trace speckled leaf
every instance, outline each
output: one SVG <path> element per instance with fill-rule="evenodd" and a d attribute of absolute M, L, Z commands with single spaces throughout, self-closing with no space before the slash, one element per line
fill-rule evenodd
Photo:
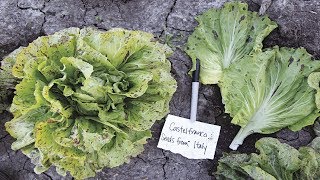
<path fill-rule="evenodd" d="M 197 58 L 200 60 L 200 79 L 203 84 L 217 84 L 221 79 L 224 69 L 229 67 L 233 63 L 238 61 L 245 56 L 256 52 L 260 52 L 262 48 L 262 41 L 271 31 L 277 27 L 276 23 L 271 21 L 268 17 L 264 16 L 260 17 L 257 13 L 248 11 L 248 7 L 247 4 L 239 2 L 231 2 L 223 4 L 225 5 L 220 9 L 210 9 L 203 14 L 195 18 L 199 24 L 195 29 L 195 30 L 188 40 L 186 53 L 192 58 L 193 64 L 191 71 L 195 71 L 195 62 Z"/>
<path fill-rule="evenodd" d="M 302 147 L 299 149 L 300 155 L 300 159 L 302 159 L 301 165 L 301 169 L 299 173 L 295 173 L 298 177 L 298 179 L 315 179 L 320 178 L 320 152 L 316 152 L 315 149 L 314 149 L 310 147 Z M 318 146 L 318 150 L 320 148 L 319 144 Z"/>
<path fill-rule="evenodd" d="M 301 165 L 301 161 L 299 158 L 299 151 L 292 147 L 284 143 L 280 143 L 277 139 L 271 138 L 263 138 L 256 142 L 255 146 L 259 150 L 260 154 L 258 155 L 254 154 L 251 161 L 258 162 L 259 167 L 275 177 L 277 179 L 292 179 L 295 171 L 299 170 Z"/>
<path fill-rule="evenodd" d="M 98 153 L 99 158 L 97 163 L 101 166 L 115 167 L 120 165 L 124 162 L 128 162 L 130 160 L 130 156 L 136 156 L 141 153 L 144 149 L 142 144 L 145 144 L 147 139 L 151 137 L 151 133 L 149 130 L 143 131 L 134 131 L 128 130 L 130 131 L 124 131 L 128 134 L 126 138 L 121 135 L 119 135 L 114 139 L 114 146 L 115 147 L 111 148 L 108 146 L 104 146 Z M 129 140 L 127 137 L 129 137 L 130 137 Z"/>
<path fill-rule="evenodd" d="M 34 127 L 36 122 L 42 121 L 45 120 L 51 116 L 52 116 L 52 113 L 48 112 L 48 107 L 41 107 L 39 108 L 30 110 L 26 113 L 18 118 L 15 119 L 7 123 L 6 124 L 6 129 L 11 135 L 12 136 L 17 139 L 11 146 L 13 150 L 17 150 L 21 148 L 29 145 L 35 142 L 34 131 Z"/>
<path fill-rule="evenodd" d="M 275 47 L 262 53 L 249 56 L 238 62 L 231 65 L 229 69 L 225 70 L 223 78 L 220 85 L 223 99 L 224 99 L 226 111 L 233 117 L 232 122 L 242 127 L 229 147 L 235 150 L 239 146 L 248 135 L 255 133 L 271 134 L 285 127 L 289 127 L 292 130 L 296 131 L 305 126 L 312 125 L 319 115 L 319 110 L 316 106 L 315 101 L 315 91 L 308 85 L 307 78 L 309 74 L 320 67 L 320 62 L 312 60 L 311 56 L 306 50 L 301 48 L 297 49 L 283 48 Z"/>
<path fill-rule="evenodd" d="M 83 178 L 87 177 L 94 176 L 95 172 L 86 161 L 86 154 L 80 150 L 75 147 L 64 147 L 55 142 L 55 138 L 52 133 L 60 125 L 56 123 L 52 123 L 49 121 L 46 122 L 41 122 L 36 125 L 36 130 L 35 134 L 36 136 L 35 147 L 38 148 L 42 155 L 41 160 L 42 164 L 47 161 L 59 168 L 68 170 L 74 177 L 79 178 Z"/>
<path fill-rule="evenodd" d="M 261 168 L 256 166 L 257 165 L 245 165 L 247 166 L 243 166 L 242 168 L 251 178 L 259 180 L 277 180 L 277 178 L 276 178 L 272 175 L 265 171 Z"/>
<path fill-rule="evenodd" d="M 240 180 L 246 180 L 248 176 L 245 171 L 241 168 L 241 165 L 244 165 L 249 164 L 250 156 L 246 154 L 226 154 L 226 153 L 219 159 L 218 164 L 217 170 L 215 173 L 215 177 L 219 180 L 229 179 Z"/>
<path fill-rule="evenodd" d="M 129 31 L 119 28 L 117 29 L 113 29 L 106 32 L 93 31 L 90 29 L 86 29 L 82 31 L 83 36 L 83 40 L 89 44 L 94 49 L 107 57 L 109 62 L 115 67 L 119 66 L 126 63 L 127 58 L 131 56 L 134 53 L 138 51 L 153 39 L 153 35 L 145 32 L 139 31 Z"/>
<path fill-rule="evenodd" d="M 22 78 L 26 75 L 24 70 L 26 62 L 28 64 L 36 58 L 46 58 L 49 63 L 54 63 L 60 65 L 59 60 L 63 57 L 71 57 L 75 54 L 74 49 L 76 41 L 75 35 L 69 35 L 68 30 L 64 30 L 60 32 L 52 35 L 40 37 L 31 43 L 26 47 L 22 48 L 22 49 L 16 56 L 16 60 L 12 70 L 14 76 L 18 78 Z M 77 28 L 75 31 L 79 31 Z M 73 29 L 75 28 L 70 28 Z"/>
<path fill-rule="evenodd" d="M 272 180 L 280 179 L 283 180 L 292 180 L 296 177 L 296 173 L 302 168 L 303 162 L 300 158 L 304 158 L 300 152 L 294 148 L 286 144 L 280 143 L 277 139 L 271 138 L 262 138 L 256 142 L 255 146 L 259 150 L 259 154 L 253 153 L 249 155 L 245 154 L 226 154 L 219 160 L 219 164 L 218 169 L 216 173 L 220 179 L 247 179 Z"/>

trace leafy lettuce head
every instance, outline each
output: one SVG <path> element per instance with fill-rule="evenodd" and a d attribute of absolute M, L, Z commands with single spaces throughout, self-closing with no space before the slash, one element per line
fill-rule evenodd
<path fill-rule="evenodd" d="M 85 29 L 70 28 L 48 36 L 40 37 L 25 48 L 21 48 L 8 56 L 4 62 L 15 62 L 12 68 L 12 75 L 19 79 L 12 105 L 10 110 L 14 116 L 12 120 L 6 123 L 6 129 L 16 140 L 12 145 L 12 149 L 16 150 L 21 149 L 32 161 L 36 165 L 35 172 L 40 173 L 45 171 L 52 165 L 56 166 L 57 172 L 63 175 L 68 171 L 77 179 L 91 177 L 104 167 L 115 167 L 127 162 L 131 156 L 135 156 L 142 152 L 147 138 L 151 137 L 150 128 L 155 120 L 159 120 L 169 112 L 169 102 L 176 89 L 176 82 L 170 74 L 171 64 L 166 58 L 172 51 L 166 46 L 153 41 L 153 35 L 145 32 L 120 29 L 114 29 L 104 32 L 89 28 Z"/>

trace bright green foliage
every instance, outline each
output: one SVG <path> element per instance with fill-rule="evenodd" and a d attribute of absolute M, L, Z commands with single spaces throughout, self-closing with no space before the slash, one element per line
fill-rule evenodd
<path fill-rule="evenodd" d="M 247 136 L 254 133 L 260 133 L 267 134 L 275 132 L 287 126 L 292 130 L 296 131 L 307 125 L 312 125 L 317 117 L 319 117 L 319 110 L 316 106 L 315 101 L 315 92 L 308 84 L 307 79 L 311 72 L 320 68 L 320 62 L 312 60 L 311 56 L 306 50 L 301 48 L 297 49 L 283 48 L 274 47 L 272 50 L 267 50 L 264 52 L 245 57 L 240 61 L 231 65 L 230 68 L 226 69 L 220 84 L 223 100 L 224 98 L 226 111 L 233 117 L 232 123 L 242 126 L 240 130 L 230 146 L 230 148 L 235 149 L 240 145 Z"/>
<path fill-rule="evenodd" d="M 273 138 L 262 138 L 256 142 L 256 147 L 260 153 L 258 154 L 253 153 L 249 155 L 245 154 L 225 154 L 219 161 L 219 165 L 216 174 L 217 179 L 223 179 L 242 180 L 250 178 L 260 180 L 285 180 L 304 179 L 317 180 L 320 176 L 320 142 L 318 138 L 314 139 L 310 146 L 302 147 L 298 150 Z"/>
<path fill-rule="evenodd" d="M 233 63 L 238 61 L 245 56 L 256 52 L 260 52 L 262 48 L 262 41 L 271 31 L 277 27 L 276 23 L 271 21 L 267 16 L 260 17 L 256 12 L 249 12 L 247 4 L 239 2 L 231 2 L 229 3 L 225 3 L 223 9 L 218 9 L 212 8 L 196 18 L 199 24 L 195 29 L 195 30 L 188 40 L 186 53 L 192 58 L 193 64 L 191 71 L 195 71 L 195 62 L 197 58 L 200 60 L 200 79 L 203 84 L 217 84 L 221 79 L 224 69 L 229 67 Z"/>
<path fill-rule="evenodd" d="M 30 157 L 35 165 L 35 172 L 40 173 L 45 171 L 52 165 L 56 166 L 57 172 L 64 176 L 68 170 L 77 180 L 93 176 L 104 167 L 115 167 L 127 162 L 131 156 L 135 156 L 142 152 L 147 139 L 151 137 L 150 128 L 156 120 L 163 118 L 169 112 L 169 102 L 176 89 L 176 82 L 170 74 L 171 64 L 166 58 L 171 52 L 170 48 L 153 40 L 153 35 L 145 32 L 120 29 L 115 29 L 105 32 L 89 29 L 68 28 L 49 36 L 40 37 L 26 47 L 8 56 L 7 60 L 15 60 L 12 70 L 12 74 L 21 81 L 16 87 L 16 93 L 10 110 L 14 114 L 14 119 L 6 123 L 6 129 L 16 140 L 12 145 L 12 149 L 16 150 L 21 149 L 23 153 Z"/>

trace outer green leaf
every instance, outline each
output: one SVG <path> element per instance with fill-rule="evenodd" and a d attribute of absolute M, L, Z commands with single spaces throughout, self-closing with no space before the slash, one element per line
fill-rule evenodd
<path fill-rule="evenodd" d="M 319 84 L 320 80 L 320 72 L 314 72 L 310 74 L 308 78 L 308 83 L 310 87 L 314 88 L 317 92 L 315 96 L 315 102 L 318 108 L 320 109 L 320 88 Z"/>
<path fill-rule="evenodd" d="M 0 64 L 1 65 L 0 72 L 0 113 L 4 110 L 6 110 L 10 104 L 10 97 L 12 96 L 14 87 L 18 83 L 18 79 L 13 76 L 11 71 L 13 66 L 14 66 L 16 56 L 22 49 L 23 48 L 18 48 L 4 59 Z"/>
<path fill-rule="evenodd" d="M 98 163 L 106 165 L 109 167 L 115 167 L 120 165 L 124 162 L 128 162 L 130 158 L 130 156 L 136 156 L 144 150 L 142 145 L 146 143 L 146 139 L 151 137 L 151 133 L 148 129 L 147 131 L 126 131 L 127 135 L 127 137 L 131 137 L 128 140 L 126 137 L 120 136 L 117 137 L 114 142 L 114 148 L 108 150 L 108 146 L 106 146 L 99 152 L 98 156 L 100 157 L 98 161 Z"/>
<path fill-rule="evenodd" d="M 259 17 L 256 12 L 252 12 L 248 11 L 247 4 L 239 2 L 232 2 L 228 3 L 225 3 L 223 9 L 210 9 L 195 19 L 200 23 L 188 40 L 187 51 L 188 55 L 192 58 L 193 64 L 191 71 L 195 71 L 195 62 L 197 58 L 200 60 L 200 79 L 203 84 L 217 84 L 220 80 L 222 75 L 222 71 L 233 63 L 238 61 L 246 55 L 261 51 L 262 47 L 262 41 L 271 31 L 277 27 L 276 23 L 271 21 L 267 16 Z"/>
<path fill-rule="evenodd" d="M 272 175 L 265 171 L 262 168 L 258 167 L 254 166 L 256 165 L 245 165 L 247 166 L 243 166 L 242 168 L 248 175 L 254 179 L 265 180 L 275 180 L 278 178 L 276 178 Z"/>
<path fill-rule="evenodd" d="M 6 128 L 9 133 L 15 138 L 18 139 L 12 145 L 12 150 L 17 150 L 21 148 L 31 144 L 35 142 L 34 135 L 34 130 L 35 122 L 45 120 L 51 116 L 52 116 L 52 114 L 48 112 L 48 108 L 46 107 L 39 107 L 41 108 L 34 109 L 29 111 L 25 114 L 7 123 L 6 124 Z"/>
<path fill-rule="evenodd" d="M 253 153 L 249 155 L 245 154 L 225 154 L 219 161 L 219 165 L 216 174 L 219 178 L 217 179 L 249 179 L 249 178 L 262 180 L 269 180 L 273 179 L 284 180 L 293 180 L 303 167 L 303 162 L 308 160 L 299 151 L 290 146 L 286 144 L 280 143 L 277 139 L 271 138 L 262 138 L 256 142 L 256 147 L 260 153 L 258 154 Z M 229 173 L 231 169 L 231 173 Z M 229 175 L 234 174 L 231 176 Z"/>
<path fill-rule="evenodd" d="M 42 122 L 37 124 L 36 129 L 36 138 L 35 147 L 38 148 L 42 155 L 41 162 L 43 164 L 47 162 L 51 163 L 60 168 L 67 170 L 76 177 L 81 177 L 92 176 L 96 173 L 91 169 L 89 164 L 85 162 L 86 158 L 85 153 L 75 147 L 66 147 L 60 146 L 57 142 L 56 144 L 55 138 L 52 133 L 59 126 L 55 123 L 51 124 L 47 121 L 48 122 Z"/>
<path fill-rule="evenodd" d="M 252 154 L 252 161 L 258 162 L 260 168 L 272 175 L 277 179 L 293 179 L 293 173 L 299 169 L 301 164 L 299 157 L 299 151 L 288 145 L 280 143 L 277 139 L 271 138 L 263 138 L 256 142 L 256 147 L 260 153 L 259 155 Z"/>
<path fill-rule="evenodd" d="M 32 62 L 37 60 L 37 58 L 43 58 L 47 59 L 47 64 L 55 64 L 59 65 L 63 68 L 61 63 L 58 61 L 63 57 L 71 57 L 75 54 L 74 50 L 75 50 L 76 39 L 75 35 L 79 34 L 79 29 L 73 28 L 68 29 L 70 30 L 64 30 L 60 32 L 53 34 L 54 35 L 40 37 L 21 50 L 16 56 L 15 60 L 15 64 L 13 67 L 12 72 L 15 77 L 22 78 L 26 76 L 24 69 L 26 67 L 25 64 L 28 63 L 32 64 Z M 71 30 L 75 31 L 74 35 L 69 34 Z M 52 76 L 55 76 L 54 72 L 52 72 Z"/>
<path fill-rule="evenodd" d="M 299 158 L 302 159 L 301 167 L 300 171 L 295 174 L 298 179 L 310 179 L 318 180 L 320 177 L 320 137 L 316 137 L 307 147 L 301 147 L 299 150 L 300 154 Z"/>
<path fill-rule="evenodd" d="M 215 177 L 218 179 L 228 179 L 233 180 L 231 179 L 238 180 L 245 180 L 248 175 L 247 174 L 241 167 L 243 165 L 249 165 L 250 156 L 246 154 L 224 154 L 222 158 L 219 159 L 219 164 L 217 168 L 217 172 L 215 172 Z"/>
<path fill-rule="evenodd" d="M 320 153 L 315 151 L 313 148 L 307 147 L 301 147 L 299 150 L 300 154 L 300 158 L 302 159 L 301 165 L 301 169 L 299 173 L 296 173 L 296 177 L 297 175 L 299 179 L 319 179 L 320 177 Z"/>
<path fill-rule="evenodd" d="M 93 176 L 104 167 L 115 167 L 129 161 L 130 157 L 135 156 L 142 152 L 146 139 L 151 137 L 150 128 L 156 120 L 163 118 L 169 112 L 169 102 L 176 89 L 176 82 L 171 76 L 170 72 L 171 68 L 170 63 L 166 58 L 171 52 L 167 46 L 154 42 L 152 34 L 139 31 L 130 31 L 122 29 L 114 29 L 106 32 L 98 31 L 94 29 L 84 29 L 70 28 L 48 36 L 41 37 L 10 56 L 6 61 L 15 63 L 7 67 L 20 82 L 16 87 L 16 93 L 10 110 L 15 118 L 6 124 L 7 131 L 17 139 L 11 147 L 16 150 L 20 149 L 29 157 L 36 166 L 34 171 L 39 174 L 45 171 L 52 165 L 56 166 L 57 172 L 64 176 L 68 172 L 77 179 L 81 179 Z"/>
<path fill-rule="evenodd" d="M 236 149 L 240 145 L 247 136 L 254 133 L 260 133 L 267 134 L 275 132 L 286 126 L 295 131 L 300 129 L 305 126 L 313 124 L 315 120 L 320 115 L 316 106 L 314 97 L 315 95 L 314 89 L 310 88 L 306 80 L 310 73 L 320 67 L 320 62 L 311 60 L 311 55 L 307 53 L 305 49 L 298 49 L 278 48 L 276 47 L 272 50 L 268 50 L 262 53 L 247 57 L 237 63 L 233 64 L 230 68 L 225 71 L 221 84 L 220 83 L 223 98 L 225 102 L 226 111 L 230 113 L 233 118 L 232 123 L 242 126 L 229 148 Z"/>

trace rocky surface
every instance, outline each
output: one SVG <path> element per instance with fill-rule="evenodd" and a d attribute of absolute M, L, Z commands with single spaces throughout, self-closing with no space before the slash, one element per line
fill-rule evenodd
<path fill-rule="evenodd" d="M 187 73 L 191 66 L 191 61 L 183 51 L 183 46 L 188 36 L 196 25 L 194 16 L 211 7 L 219 7 L 227 0 L 112 0 L 0 0 L 0 59 L 19 46 L 25 46 L 39 36 L 53 33 L 61 29 L 74 26 L 78 27 L 93 26 L 106 30 L 115 27 L 144 30 L 153 33 L 162 41 L 174 47 L 176 53 L 169 59 L 172 63 L 172 72 L 178 83 L 178 89 L 171 103 L 171 114 L 188 118 L 189 113 L 190 99 L 190 79 Z M 230 124 L 230 117 L 224 113 L 218 86 L 202 86 L 200 90 L 199 109 L 199 119 L 204 122 L 221 125 L 222 129 L 216 153 L 217 157 L 215 160 L 189 160 L 179 155 L 156 148 L 163 121 L 157 123 L 152 127 L 153 137 L 145 147 L 145 151 L 137 157 L 132 159 L 130 163 L 111 169 L 106 168 L 93 179 L 202 179 L 214 179 L 211 172 L 216 168 L 217 158 L 221 156 L 222 152 L 229 151 L 228 146 L 239 128 Z M 266 13 L 279 24 L 279 28 L 274 31 L 265 41 L 266 47 L 277 45 L 295 47 L 303 46 L 318 59 L 320 58 L 320 2 L 316 0 L 273 0 Z M 4 123 L 12 118 L 9 113 L 2 113 L 0 117 L 0 171 L 4 171 L 11 179 L 29 180 L 34 179 L 73 179 L 69 176 L 65 177 L 58 176 L 53 167 L 45 173 L 38 175 L 33 172 L 33 166 L 28 158 L 19 151 L 12 151 L 10 146 L 14 139 L 4 131 Z M 270 136 L 274 136 L 296 147 L 307 144 L 313 138 L 313 133 L 308 127 L 303 130 L 295 133 L 285 130 Z M 240 148 L 241 152 L 254 152 L 254 143 L 262 135 L 252 135 L 243 143 L 247 145 Z M 247 0 L 250 10 L 258 11 L 260 6 L 265 0 Z"/>

